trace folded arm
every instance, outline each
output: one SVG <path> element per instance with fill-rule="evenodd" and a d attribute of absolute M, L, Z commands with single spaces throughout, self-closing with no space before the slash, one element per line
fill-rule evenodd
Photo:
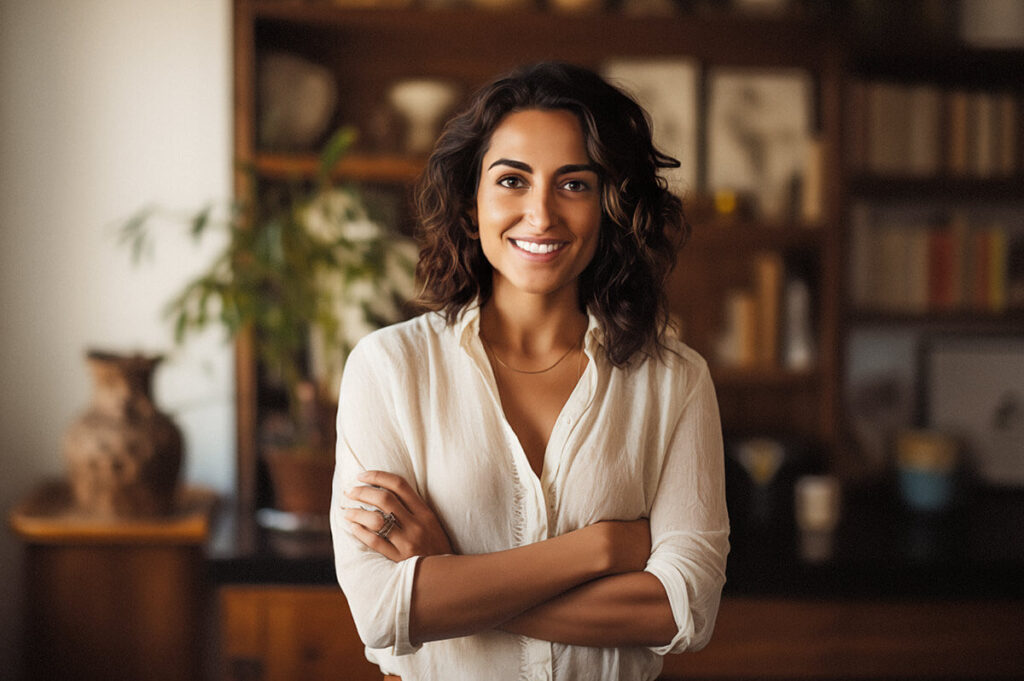
<path fill-rule="evenodd" d="M 524 628 L 545 617 L 539 613 L 523 614 L 543 604 L 551 605 L 554 597 L 599 578 L 641 570 L 650 554 L 649 524 L 644 520 L 628 522 L 603 522 L 543 541 L 504 551 L 475 555 L 433 554 L 442 544 L 433 528 L 437 519 L 403 479 L 393 474 L 375 471 L 359 477 L 370 486 L 357 487 L 349 492 L 349 498 L 396 515 L 398 525 L 384 539 L 375 533 L 383 524 L 376 512 L 351 509 L 345 514 L 354 536 L 370 548 L 398 563 L 416 555 L 422 556 L 414 578 L 409 621 L 409 639 L 413 644 L 460 636 L 498 627 L 517 617 L 524 617 L 517 626 Z M 629 593 L 619 595 L 620 606 L 626 604 Z M 601 588 L 596 595 L 604 597 L 610 592 Z M 589 595 L 594 610 L 599 609 Z M 664 605 L 669 608 L 662 589 Z"/>
<path fill-rule="evenodd" d="M 632 572 L 594 580 L 556 597 L 501 625 L 502 630 L 562 644 L 601 647 L 641 646 L 652 647 L 666 645 L 671 641 L 677 630 L 665 589 L 657 578 L 647 572 Z"/>

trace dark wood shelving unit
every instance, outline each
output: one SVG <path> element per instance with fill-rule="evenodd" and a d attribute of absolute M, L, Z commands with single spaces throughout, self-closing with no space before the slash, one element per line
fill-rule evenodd
<path fill-rule="evenodd" d="M 740 218 L 725 220 L 691 209 L 693 232 L 674 277 L 673 311 L 683 319 L 688 341 L 711 360 L 714 328 L 721 323 L 720 302 L 726 285 L 748 277 L 749 259 L 762 250 L 774 252 L 811 270 L 814 289 L 814 319 L 819 358 L 812 370 L 797 375 L 776 367 L 753 371 L 721 371 L 722 404 L 742 402 L 742 408 L 726 409 L 726 428 L 794 430 L 829 453 L 836 444 L 838 359 L 831 350 L 838 335 L 838 232 L 842 189 L 838 159 L 842 81 L 840 48 L 823 21 L 808 16 L 755 17 L 720 11 L 664 16 L 632 16 L 610 11 L 565 16 L 542 10 L 489 11 L 480 9 L 356 9 L 296 0 L 237 0 L 235 4 L 235 156 L 255 169 L 260 183 L 313 177 L 319 166 L 314 154 L 272 154 L 258 148 L 255 131 L 259 129 L 256 77 L 259 58 L 270 51 L 287 50 L 328 67 L 335 75 L 342 100 L 334 124 L 362 127 L 379 111 L 388 84 L 404 77 L 438 77 L 457 83 L 466 95 L 493 76 L 522 63 L 556 58 L 599 68 L 610 58 L 692 58 L 703 67 L 781 67 L 805 69 L 813 76 L 817 132 L 825 142 L 827 172 L 823 180 L 825 213 L 819 226 L 784 222 L 770 224 Z M 251 339 L 241 339 L 238 352 L 239 496 L 243 513 L 257 509 L 265 492 L 255 433 L 260 419 L 260 391 Z M 368 138 L 339 164 L 339 179 L 409 191 L 425 160 L 375 146 Z M 239 175 L 239 192 L 251 178 Z M 438 40 L 439 31 L 458 40 Z"/>

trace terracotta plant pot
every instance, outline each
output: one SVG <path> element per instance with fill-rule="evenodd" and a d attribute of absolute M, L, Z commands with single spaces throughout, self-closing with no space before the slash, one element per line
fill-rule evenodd
<path fill-rule="evenodd" d="M 182 439 L 180 430 L 169 417 L 158 410 L 151 397 L 151 377 L 161 358 L 136 355 L 128 356 L 93 351 L 88 353 L 87 360 L 93 376 L 94 390 L 92 401 L 86 410 L 66 431 L 63 446 L 74 500 L 78 509 L 91 515 L 117 517 L 167 515 L 174 509 L 182 461 Z"/>
<path fill-rule="evenodd" d="M 314 451 L 307 447 L 277 447 L 268 449 L 264 455 L 274 495 L 274 507 L 279 510 L 307 516 L 327 516 L 330 510 L 332 487 L 332 480 L 335 464 L 334 457 L 328 452 Z"/>

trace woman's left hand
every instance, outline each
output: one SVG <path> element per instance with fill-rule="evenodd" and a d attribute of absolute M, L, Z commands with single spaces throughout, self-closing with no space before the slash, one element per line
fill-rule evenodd
<path fill-rule="evenodd" d="M 361 508 L 347 508 L 344 517 L 349 521 L 353 535 L 366 546 L 395 562 L 399 562 L 413 556 L 441 555 L 454 553 L 450 540 L 433 510 L 428 506 L 405 479 L 397 475 L 381 471 L 367 471 L 359 475 L 358 479 L 367 485 L 354 487 L 345 493 L 348 498 L 379 510 L 365 510 Z"/>

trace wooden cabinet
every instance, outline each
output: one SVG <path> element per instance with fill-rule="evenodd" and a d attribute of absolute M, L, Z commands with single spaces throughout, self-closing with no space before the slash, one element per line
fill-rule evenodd
<path fill-rule="evenodd" d="M 974 600 L 903 602 L 868 600 L 814 600 L 728 597 L 723 600 L 712 642 L 701 652 L 667 656 L 661 679 L 936 679 L 1017 678 L 1024 669 L 1024 630 L 1019 626 L 1023 602 Z M 221 588 L 222 679 L 226 681 L 283 681 L 293 679 L 315 681 L 344 678 L 350 681 L 379 681 L 380 671 L 366 660 L 342 594 L 334 587 L 231 586 Z"/>
<path fill-rule="evenodd" d="M 205 677 L 206 627 L 209 595 L 205 572 L 204 544 L 208 536 L 213 494 L 195 489 L 186 494 L 177 512 L 162 519 L 103 521 L 77 516 L 72 509 L 69 489 L 63 481 L 41 486 L 11 513 L 11 526 L 25 544 L 25 653 L 28 678 L 40 681 L 69 678 L 100 681 L 192 681 Z"/>
<path fill-rule="evenodd" d="M 221 653 L 219 678 L 229 681 L 289 681 L 295 679 L 313 681 L 344 678 L 348 681 L 380 681 L 381 675 L 379 668 L 367 661 L 344 597 L 339 588 L 268 585 L 233 585 L 221 587 L 219 593 Z"/>

